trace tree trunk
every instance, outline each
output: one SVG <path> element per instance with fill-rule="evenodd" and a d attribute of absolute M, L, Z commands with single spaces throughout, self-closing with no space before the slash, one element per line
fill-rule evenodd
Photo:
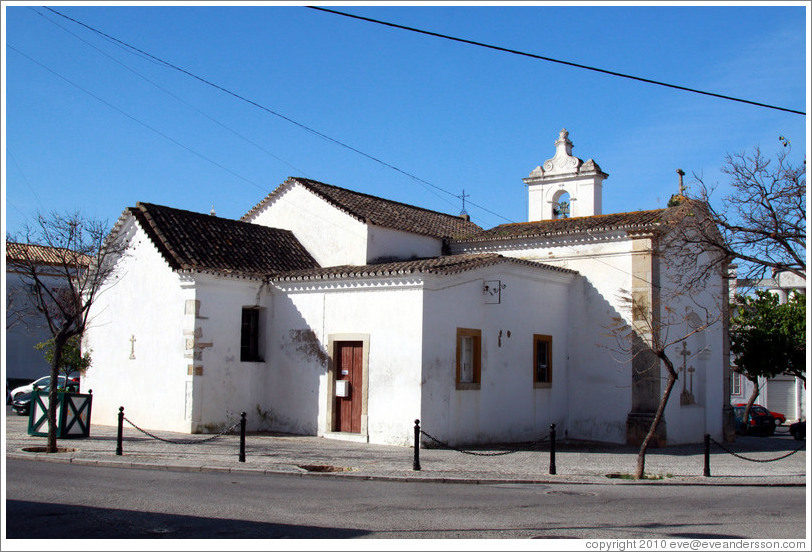
<path fill-rule="evenodd" d="M 49 397 L 48 414 L 48 424 L 47 453 L 57 453 L 57 426 L 56 422 L 57 406 L 57 394 L 59 370 L 63 348 L 67 340 L 62 334 L 57 334 L 54 339 L 54 346 L 50 374 L 51 379 L 48 396 Z"/>
<path fill-rule="evenodd" d="M 743 413 L 743 433 L 747 434 L 749 430 L 749 416 L 751 408 L 760 393 L 760 389 L 757 377 L 755 380 L 748 378 L 753 384 L 753 390 L 750 397 L 747 402 Z"/>
<path fill-rule="evenodd" d="M 637 479 L 643 479 L 645 470 L 645 456 L 648 447 L 664 414 L 664 411 L 673 388 L 677 380 L 677 374 L 673 367 L 673 365 L 668 357 L 663 354 L 656 355 L 663 361 L 667 368 L 668 374 L 666 385 L 650 428 L 639 449 L 635 477 Z"/>

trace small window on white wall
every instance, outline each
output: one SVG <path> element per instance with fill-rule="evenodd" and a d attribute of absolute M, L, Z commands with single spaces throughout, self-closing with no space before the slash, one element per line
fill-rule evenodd
<path fill-rule="evenodd" d="M 243 362 L 263 362 L 260 352 L 260 327 L 261 309 L 254 307 L 245 307 L 242 309 L 241 328 L 241 349 L 240 360 Z"/>
<path fill-rule="evenodd" d="M 552 336 L 546 335 L 534 334 L 534 341 L 533 353 L 534 361 L 533 369 L 534 377 L 534 387 L 539 387 L 543 388 L 552 386 Z"/>
<path fill-rule="evenodd" d="M 742 391 L 741 386 L 742 378 L 742 374 L 735 372 L 731 372 L 731 395 L 741 395 Z"/>
<path fill-rule="evenodd" d="M 479 389 L 481 379 L 481 330 L 475 329 L 457 328 L 457 373 L 456 377 L 457 389 Z"/>

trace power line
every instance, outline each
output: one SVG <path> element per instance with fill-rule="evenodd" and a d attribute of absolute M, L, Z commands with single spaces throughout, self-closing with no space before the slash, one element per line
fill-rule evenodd
<path fill-rule="evenodd" d="M 359 20 L 417 33 L 503 52 L 565 65 L 638 81 L 718 98 L 801 115 L 807 115 L 804 112 L 724 95 L 667 83 L 589 66 L 572 62 L 565 61 L 512 49 L 447 35 L 356 15 L 316 6 L 305 6 L 311 9 Z"/>
<path fill-rule="evenodd" d="M 293 119 L 193 73 L 118 39 L 82 22 L 61 13 L 45 5 L 44 8 L 97 34 L 151 59 L 167 67 L 175 70 L 231 96 L 299 127 L 323 139 L 354 152 L 401 174 L 425 186 L 429 186 L 452 197 L 460 199 L 458 195 L 436 185 L 376 157 L 318 131 Z M 475 203 L 469 200 L 469 204 L 491 214 L 509 222 L 516 222 Z"/>
<path fill-rule="evenodd" d="M 7 153 L 10 157 L 17 168 L 23 180 L 33 195 L 40 207 L 44 209 L 43 203 L 42 202 L 27 178 L 16 158 L 11 150 L 7 146 Z"/>
<path fill-rule="evenodd" d="M 166 94 L 197 112 L 211 121 L 252 145 L 261 151 L 279 161 L 294 170 L 303 173 L 307 176 L 307 172 L 293 165 L 284 159 L 276 155 L 259 144 L 226 125 L 217 119 L 209 115 L 144 75 L 128 66 L 89 42 L 64 27 L 31 6 L 30 9 L 36 13 L 41 17 L 109 59 L 152 85 Z M 120 45 L 113 43 L 113 45 L 124 50 Z M 156 63 L 152 60 L 146 59 L 152 63 Z"/>
<path fill-rule="evenodd" d="M 29 56 L 13 46 L 7 43 L 7 47 L 37 65 L 71 85 L 133 121 L 139 124 L 169 141 L 232 175 L 256 187 L 261 190 L 265 190 L 265 188 L 254 182 L 238 174 L 217 162 L 212 160 L 162 132 L 140 120 L 84 88 L 50 68 Z"/>

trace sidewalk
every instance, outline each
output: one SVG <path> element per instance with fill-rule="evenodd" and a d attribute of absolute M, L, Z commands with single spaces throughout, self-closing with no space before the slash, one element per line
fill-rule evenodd
<path fill-rule="evenodd" d="M 743 460 L 711 444 L 711 477 L 703 477 L 704 451 L 702 444 L 649 449 L 646 459 L 646 473 L 663 477 L 655 480 L 636 481 L 607 476 L 614 474 L 633 474 L 638 450 L 634 447 L 556 440 L 556 474 L 551 476 L 549 446 L 546 442 L 537 450 L 524 450 L 502 456 L 475 456 L 451 450 L 421 448 L 419 455 L 421 471 L 413 471 L 413 448 L 365 444 L 318 437 L 247 433 L 245 462 L 239 462 L 239 431 L 209 441 L 190 444 L 173 444 L 150 438 L 124 422 L 123 455 L 116 456 L 117 427 L 92 425 L 90 438 L 59 440 L 58 445 L 72 450 L 55 454 L 25 452 L 24 448 L 45 446 L 46 438 L 27 435 L 27 417 L 17 416 L 6 407 L 6 457 L 110 467 L 237 473 L 260 473 L 420 482 L 424 481 L 454 483 L 529 483 L 695 485 L 806 485 L 806 453 L 805 449 L 778 461 L 764 462 L 787 454 L 804 446 L 805 441 L 794 441 L 782 427 L 774 437 L 739 437 L 736 442 L 723 444 L 730 451 L 759 462 Z M 212 436 L 155 431 L 151 433 L 164 439 L 200 441 Z M 474 450 L 486 453 L 508 450 L 495 447 Z"/>

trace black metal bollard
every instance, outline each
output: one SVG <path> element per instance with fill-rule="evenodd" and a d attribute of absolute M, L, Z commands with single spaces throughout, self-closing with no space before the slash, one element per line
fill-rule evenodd
<path fill-rule="evenodd" d="M 421 432 L 419 423 L 420 423 L 419 419 L 416 419 L 414 429 L 414 452 L 413 467 L 413 471 L 420 471 L 421 467 L 419 459 L 420 439 L 420 434 Z"/>
<path fill-rule="evenodd" d="M 246 413 L 242 411 L 241 416 L 240 427 L 241 425 L 240 434 L 240 443 L 239 458 L 239 462 L 245 462 L 245 444 L 246 422 Z"/>
<path fill-rule="evenodd" d="M 703 476 L 707 477 L 711 477 L 710 468 L 710 435 L 705 433 L 704 438 L 704 467 Z"/>
<path fill-rule="evenodd" d="M 124 407 L 122 406 L 119 408 L 118 419 L 117 440 L 116 455 L 123 455 L 123 431 L 124 411 Z"/>
<path fill-rule="evenodd" d="M 555 424 L 553 423 L 550 427 L 550 463 L 549 472 L 552 476 L 556 474 L 555 451 L 555 443 L 556 433 Z"/>

